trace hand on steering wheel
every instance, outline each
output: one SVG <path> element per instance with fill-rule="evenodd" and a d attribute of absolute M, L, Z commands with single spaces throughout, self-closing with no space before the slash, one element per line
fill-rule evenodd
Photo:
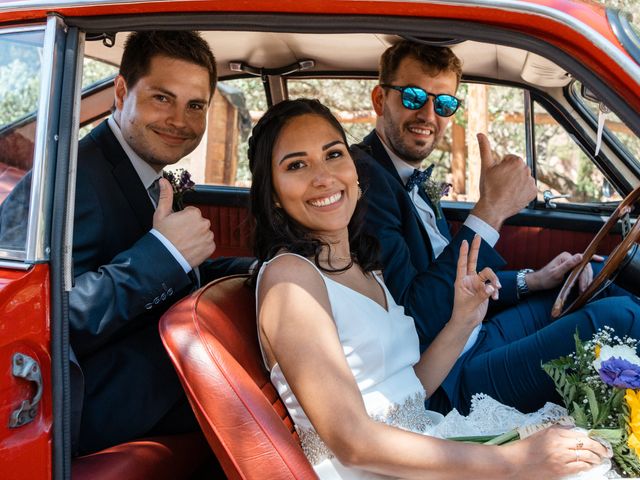
<path fill-rule="evenodd" d="M 564 306 L 570 293 L 581 273 L 591 259 L 596 253 L 603 239 L 607 237 L 614 225 L 623 217 L 631 212 L 633 206 L 640 197 L 640 185 L 622 201 L 585 250 L 582 260 L 571 272 L 561 289 L 556 299 L 551 312 L 552 318 L 557 318 L 581 307 L 589 301 L 599 290 L 606 280 L 612 277 L 626 256 L 630 248 L 640 237 L 640 221 L 636 222 L 627 234 L 611 253 L 606 260 L 600 272 L 586 289 L 580 293 L 576 299 L 570 305 Z"/>

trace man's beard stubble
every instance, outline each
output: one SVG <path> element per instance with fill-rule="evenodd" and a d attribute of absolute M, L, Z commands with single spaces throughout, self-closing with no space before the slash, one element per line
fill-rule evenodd
<path fill-rule="evenodd" d="M 394 125 L 389 115 L 385 115 L 384 124 L 386 136 L 389 146 L 399 158 L 408 163 L 419 168 L 422 163 L 432 152 L 435 148 L 437 143 L 437 127 L 432 124 L 424 124 L 420 126 L 430 127 L 433 133 L 431 142 L 423 141 L 415 142 L 413 146 L 407 145 L 402 134 L 402 126 Z"/>

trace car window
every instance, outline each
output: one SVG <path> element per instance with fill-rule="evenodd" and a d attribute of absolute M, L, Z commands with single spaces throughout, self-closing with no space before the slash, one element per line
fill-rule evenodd
<path fill-rule="evenodd" d="M 103 120 L 109 116 L 111 108 L 113 104 L 113 91 L 111 86 L 113 79 L 118 72 L 118 67 L 108 63 L 89 58 L 83 58 L 82 84 L 83 98 L 81 105 L 81 121 L 82 125 L 78 134 L 78 139 L 81 139 Z M 108 88 L 103 87 L 108 84 Z"/>
<path fill-rule="evenodd" d="M 200 184 L 246 187 L 250 186 L 251 176 L 249 171 L 247 155 L 247 141 L 253 126 L 267 109 L 266 95 L 260 78 L 252 77 L 245 79 L 223 80 L 218 83 L 208 114 L 207 130 L 200 145 L 189 155 L 165 170 L 174 171 L 181 169 L 187 170 L 195 183 Z"/>
<path fill-rule="evenodd" d="M 462 107 L 456 112 L 443 139 L 428 158 L 424 166 L 433 163 L 435 166 L 433 175 L 436 181 L 451 184 L 448 195 L 442 199 L 449 201 L 474 202 L 479 199 L 480 154 L 476 135 L 480 132 L 488 134 L 494 155 L 500 158 L 509 152 L 525 157 L 526 147 L 524 105 L 524 94 L 522 89 L 513 87 L 472 83 L 464 83 L 459 87 L 457 95 L 462 101 Z"/>
<path fill-rule="evenodd" d="M 40 29 L 19 29 L 15 30 L 0 30 L 0 251 L 2 258 L 12 258 L 11 251 L 25 251 L 30 196 L 30 175 L 23 181 L 28 171 L 32 169 L 36 131 L 36 113 L 39 101 L 44 32 Z"/>
<path fill-rule="evenodd" d="M 287 84 L 289 99 L 305 98 L 315 98 L 331 109 L 345 129 L 348 142 L 352 144 L 359 143 L 375 126 L 375 115 L 371 103 L 371 91 L 378 81 L 373 79 L 288 79 Z"/>
<path fill-rule="evenodd" d="M 475 133 L 484 132 L 489 134 L 495 154 L 501 156 L 509 152 L 525 156 L 524 97 L 522 89 L 511 87 L 464 83 L 459 88 L 458 95 L 464 105 L 455 115 L 443 139 L 425 162 L 424 167 L 435 164 L 433 177 L 437 182 L 448 183 L 453 186 L 445 200 L 475 202 L 479 197 L 478 187 L 480 160 Z M 376 115 L 371 105 L 371 90 L 379 82 L 375 79 L 290 79 L 286 82 L 290 99 L 305 97 L 318 99 L 330 108 L 344 127 L 350 143 L 359 143 L 375 126 Z"/>
<path fill-rule="evenodd" d="M 536 175 L 538 187 L 538 201 L 544 201 L 544 192 L 549 191 L 548 195 L 563 197 L 552 200 L 557 203 L 567 203 L 580 204 L 598 202 L 620 201 L 620 197 L 591 159 L 559 123 L 538 102 L 534 102 L 535 128 Z"/>
<path fill-rule="evenodd" d="M 640 166 L 640 138 L 632 132 L 616 114 L 604 107 L 604 129 L 614 140 L 619 148 L 623 150 L 636 165 Z M 576 80 L 571 86 L 572 99 L 580 103 L 592 118 L 593 122 L 597 123 L 598 116 L 601 112 L 601 103 L 587 98 L 581 94 L 582 90 L 582 83 Z"/>

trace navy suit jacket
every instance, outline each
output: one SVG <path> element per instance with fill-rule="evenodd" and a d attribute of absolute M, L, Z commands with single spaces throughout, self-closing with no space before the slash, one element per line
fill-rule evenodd
<path fill-rule="evenodd" d="M 127 156 L 105 121 L 79 142 L 74 221 L 73 253 L 74 285 L 69 296 L 69 311 L 71 354 L 72 443 L 75 451 L 88 452 L 145 435 L 178 403 L 184 400 L 182 388 L 161 342 L 157 326 L 160 316 L 173 304 L 194 288 L 191 279 L 163 244 L 151 232 L 154 208 L 146 190 Z M 15 228 L 11 212 L 28 203 L 31 181 L 30 171 L 1 206 L 0 213 L 0 243 L 24 245 L 26 228 Z M 215 278 L 236 273 L 247 273 L 253 258 L 219 258 L 199 266 L 202 284 Z"/>
<path fill-rule="evenodd" d="M 385 282 L 397 303 L 403 305 L 407 314 L 413 317 L 420 340 L 421 351 L 425 350 L 449 320 L 452 311 L 457 260 L 462 240 L 472 241 L 475 232 L 463 225 L 455 236 L 451 235 L 444 217 L 437 223 L 439 230 L 450 239 L 450 243 L 439 256 L 435 257 L 428 234 L 407 191 L 377 134 L 373 130 L 356 149 L 356 162 L 361 186 L 366 202 L 366 227 L 369 233 L 377 237 L 381 247 L 381 259 L 384 271 Z M 496 271 L 504 267 L 505 263 L 501 256 L 483 240 L 478 259 L 478 271 L 487 266 Z M 498 272 L 502 288 L 500 292 L 500 303 L 507 305 L 517 302 L 515 286 L 515 272 Z M 448 394 L 452 394 L 453 385 L 457 376 L 454 370 L 443 386 Z M 436 212 L 434 206 L 425 195 L 425 199 Z"/>
<path fill-rule="evenodd" d="M 92 388 L 103 390 L 99 397 L 106 403 L 103 407 L 132 412 L 121 417 L 114 416 L 113 423 L 121 423 L 113 429 L 113 436 L 100 434 L 107 443 L 118 443 L 143 434 L 155 425 L 184 394 L 161 343 L 157 327 L 158 318 L 174 303 L 195 288 L 190 278 L 173 256 L 150 231 L 154 208 L 146 190 L 125 153 L 105 120 L 80 142 L 78 155 L 73 252 L 75 285 L 70 294 L 70 322 L 71 344 L 84 373 L 85 401 L 93 401 L 87 397 Z M 249 258 L 220 258 L 200 265 L 201 283 L 229 274 L 246 273 L 253 260 Z M 99 425 L 102 420 L 86 418 L 91 415 L 105 415 L 99 405 L 88 410 L 85 405 L 81 422 Z M 91 443 L 92 432 L 81 428 L 81 449 L 92 450 L 105 446 Z"/>

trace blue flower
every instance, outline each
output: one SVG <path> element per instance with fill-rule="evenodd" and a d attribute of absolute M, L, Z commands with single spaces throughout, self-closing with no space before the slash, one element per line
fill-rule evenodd
<path fill-rule="evenodd" d="M 612 357 L 607 360 L 602 362 L 600 369 L 598 371 L 600 378 L 608 385 L 618 388 L 627 388 L 636 389 L 640 388 L 640 366 L 618 357 Z"/>

